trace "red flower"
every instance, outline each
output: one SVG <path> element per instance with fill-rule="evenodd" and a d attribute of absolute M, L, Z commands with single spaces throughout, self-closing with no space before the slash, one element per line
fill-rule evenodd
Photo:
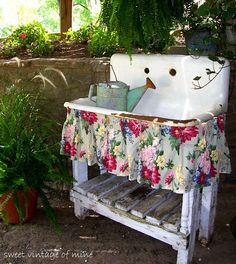
<path fill-rule="evenodd" d="M 225 128 L 224 123 L 224 117 L 225 116 L 221 115 L 217 117 L 217 124 L 219 129 L 221 133 L 224 131 L 224 126 Z"/>
<path fill-rule="evenodd" d="M 210 172 L 210 176 L 213 177 L 215 177 L 217 175 L 216 168 L 214 166 L 213 162 L 211 162 Z"/>
<path fill-rule="evenodd" d="M 198 134 L 198 128 L 195 126 L 191 126 L 187 127 L 172 127 L 171 130 L 171 135 L 176 138 L 178 138 L 182 141 L 180 142 L 183 143 L 189 140 L 191 140 L 192 137 L 196 137 Z"/>
<path fill-rule="evenodd" d="M 206 177 L 207 175 L 205 173 L 201 172 L 198 179 L 198 184 L 203 185 L 205 183 Z"/>
<path fill-rule="evenodd" d="M 88 112 L 84 111 L 81 111 L 81 115 L 82 119 L 88 121 Z"/>
<path fill-rule="evenodd" d="M 76 154 L 77 150 L 75 147 L 74 143 L 71 147 L 70 152 L 70 156 L 72 157 Z"/>
<path fill-rule="evenodd" d="M 70 142 L 66 142 L 64 145 L 64 149 L 65 153 L 70 153 L 71 147 L 69 143 Z"/>
<path fill-rule="evenodd" d="M 139 122 L 134 120 L 129 120 L 128 122 L 128 126 L 129 128 L 133 133 L 135 137 L 138 137 L 141 131 L 141 127 Z"/>
<path fill-rule="evenodd" d="M 120 166 L 120 172 L 125 172 L 125 170 L 129 167 L 128 162 L 126 162 Z"/>
<path fill-rule="evenodd" d="M 168 173 L 165 179 L 165 184 L 166 184 L 170 185 L 173 179 L 174 175 L 174 174 L 172 171 Z"/>
<path fill-rule="evenodd" d="M 143 166 L 142 169 L 141 173 L 142 177 L 146 179 L 150 179 L 150 178 L 152 174 L 151 170 L 150 170 L 145 166 Z"/>
<path fill-rule="evenodd" d="M 109 154 L 104 158 L 103 163 L 103 164 L 107 170 L 111 172 L 111 171 L 116 169 L 117 166 L 117 162 L 114 156 L 110 154 Z"/>
<path fill-rule="evenodd" d="M 151 180 L 151 184 L 152 186 L 156 184 L 160 181 L 160 175 L 158 171 L 157 167 L 153 167 L 152 171 Z"/>
<path fill-rule="evenodd" d="M 82 119 L 88 121 L 89 125 L 90 125 L 94 124 L 97 120 L 97 115 L 94 113 L 93 112 L 81 111 L 81 115 Z"/>
<path fill-rule="evenodd" d="M 27 34 L 22 32 L 22 33 L 19 34 L 19 37 L 23 39 L 27 37 Z"/>

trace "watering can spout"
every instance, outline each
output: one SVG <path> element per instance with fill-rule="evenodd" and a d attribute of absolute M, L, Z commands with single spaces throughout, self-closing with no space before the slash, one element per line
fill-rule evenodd
<path fill-rule="evenodd" d="M 152 82 L 150 78 L 147 77 L 146 80 L 146 86 L 147 88 L 156 89 L 156 87 L 153 82 Z"/>
<path fill-rule="evenodd" d="M 140 87 L 134 88 L 130 90 L 129 89 L 128 96 L 127 109 L 130 113 L 133 110 L 144 94 L 148 88 L 155 89 L 156 87 L 153 82 L 152 82 L 150 78 L 147 77 L 146 80 L 146 84 Z"/>

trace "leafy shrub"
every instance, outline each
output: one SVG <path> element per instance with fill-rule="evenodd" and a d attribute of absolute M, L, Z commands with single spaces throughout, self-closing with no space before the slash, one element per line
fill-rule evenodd
<path fill-rule="evenodd" d="M 63 180 L 69 183 L 69 178 L 63 165 L 61 158 L 58 154 L 59 150 L 58 142 L 55 142 L 54 134 L 55 126 L 55 122 L 42 115 L 38 107 L 39 102 L 38 97 L 31 94 L 28 92 L 11 90 L 0 98 L 0 197 L 5 193 L 9 191 L 13 193 L 13 196 L 16 196 L 16 192 L 21 191 L 26 193 L 30 187 L 38 191 L 40 197 L 46 214 L 51 222 L 58 231 L 59 229 L 54 210 L 51 207 L 45 193 L 45 190 L 51 190 L 50 182 L 54 182 L 59 180 Z M 0 210 L 4 203 L 0 205 Z"/>
<path fill-rule="evenodd" d="M 101 56 L 110 56 L 116 52 L 117 52 L 119 48 L 118 41 L 118 37 L 116 33 L 117 32 L 108 32 L 107 29 L 100 27 L 96 27 L 96 29 L 93 33 L 88 44 L 88 49 L 91 55 L 94 56 L 98 57 Z"/>
<path fill-rule="evenodd" d="M 91 37 L 96 28 L 92 25 L 85 25 L 78 30 L 76 31 L 72 31 L 74 30 L 70 29 L 65 33 L 66 37 L 67 40 L 70 41 L 81 43 L 87 43 Z"/>
<path fill-rule="evenodd" d="M 17 27 L 12 33 L 3 43 L 3 45 L 0 51 L 1 56 L 11 57 L 17 55 L 17 50 L 21 49 L 25 49 L 28 54 L 34 57 L 39 56 L 51 54 L 53 50 L 53 45 L 52 45 L 47 32 L 43 26 L 37 21 L 32 22 L 22 26 Z"/>

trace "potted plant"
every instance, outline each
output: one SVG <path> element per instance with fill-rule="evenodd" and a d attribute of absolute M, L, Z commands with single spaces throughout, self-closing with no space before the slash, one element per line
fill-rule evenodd
<path fill-rule="evenodd" d="M 53 137 L 54 133 L 52 128 L 55 128 L 55 123 L 46 118 L 41 114 L 37 105 L 39 96 L 35 96 L 28 92 L 11 90 L 0 98 L 0 217 L 7 223 L 21 223 L 31 219 L 33 217 L 37 207 L 37 197 L 40 197 L 46 213 L 57 231 L 59 227 L 57 222 L 55 213 L 50 205 L 44 190 L 50 189 L 49 183 L 60 180 L 66 180 L 66 173 L 62 173 L 63 167 L 59 158 L 56 154 L 58 151 Z"/>
<path fill-rule="evenodd" d="M 236 11 L 236 6 L 234 0 L 208 0 L 199 6 L 193 1 L 187 1 L 185 4 L 185 10 L 183 18 L 180 19 L 180 23 L 185 37 L 186 43 L 187 48 L 190 54 L 209 55 L 214 55 L 218 54 L 223 55 L 227 57 L 226 50 L 226 44 L 225 37 L 226 28 L 230 26 L 235 26 L 233 21 Z"/>

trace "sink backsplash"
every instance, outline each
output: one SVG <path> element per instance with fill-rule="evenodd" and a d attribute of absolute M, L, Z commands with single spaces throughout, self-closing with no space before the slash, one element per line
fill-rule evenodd
<path fill-rule="evenodd" d="M 117 76 L 118 80 L 127 83 L 132 88 L 137 87 L 143 84 L 148 76 L 156 86 L 156 90 L 148 89 L 132 112 L 139 114 L 164 117 L 183 120 L 184 119 L 192 118 L 198 115 L 209 112 L 223 112 L 227 111 L 228 101 L 228 92 L 230 69 L 228 61 L 224 59 L 224 67 L 220 64 L 211 60 L 204 56 L 195 58 L 190 56 L 178 55 L 147 55 L 139 54 L 130 56 L 123 54 L 116 54 L 111 57 L 111 63 Z M 111 80 L 116 80 L 112 70 L 110 76 Z M 210 71 L 217 73 L 206 74 Z M 205 85 L 202 89 L 196 89 Z"/>

